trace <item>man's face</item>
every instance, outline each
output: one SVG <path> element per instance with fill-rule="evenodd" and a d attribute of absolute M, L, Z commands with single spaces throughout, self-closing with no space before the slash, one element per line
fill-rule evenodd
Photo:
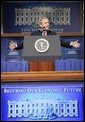
<path fill-rule="evenodd" d="M 47 19 L 43 19 L 41 22 L 40 26 L 41 28 L 45 28 L 47 31 L 49 28 L 49 20 Z"/>

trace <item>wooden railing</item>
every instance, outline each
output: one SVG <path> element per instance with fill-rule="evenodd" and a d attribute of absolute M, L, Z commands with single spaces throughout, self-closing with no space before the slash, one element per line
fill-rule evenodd
<path fill-rule="evenodd" d="M 1 75 L 1 82 L 13 82 L 17 81 L 21 82 L 25 81 L 29 82 L 30 81 L 67 81 L 72 80 L 70 81 L 78 80 L 76 81 L 80 80 L 84 80 L 84 72 L 82 71 L 41 71 L 39 72 L 2 72 Z"/>

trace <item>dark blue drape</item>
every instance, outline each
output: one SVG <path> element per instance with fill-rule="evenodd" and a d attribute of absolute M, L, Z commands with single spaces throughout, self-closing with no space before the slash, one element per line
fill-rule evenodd
<path fill-rule="evenodd" d="M 55 70 L 56 70 L 60 71 L 58 70 L 62 71 L 64 70 L 71 71 L 69 70 L 73 71 L 77 71 L 75 70 L 79 71 L 77 70 L 81 71 L 79 70 L 84 70 L 84 60 L 82 59 L 69 59 L 67 60 L 56 60 L 55 63 Z"/>
<path fill-rule="evenodd" d="M 84 59 L 70 59 L 66 60 L 56 60 L 55 63 L 55 71 L 67 71 L 65 70 L 70 71 L 77 71 L 84 70 Z M 29 68 L 28 61 L 18 61 L 12 62 L 6 61 L 2 61 L 1 64 L 1 71 L 4 72 L 25 72 L 29 71 Z"/>
<path fill-rule="evenodd" d="M 28 61 L 18 61 L 12 62 L 6 61 L 2 61 L 1 64 L 1 71 L 4 72 L 22 72 L 30 70 L 29 69 L 28 65 Z"/>

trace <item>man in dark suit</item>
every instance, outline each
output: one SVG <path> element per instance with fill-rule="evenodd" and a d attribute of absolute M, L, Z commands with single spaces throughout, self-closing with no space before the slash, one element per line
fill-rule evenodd
<path fill-rule="evenodd" d="M 38 23 L 40 28 L 39 29 L 39 30 L 31 33 L 31 36 L 38 35 L 44 36 L 51 35 L 56 35 L 56 33 L 50 30 L 49 29 L 49 21 L 47 17 L 42 17 L 40 18 Z M 61 38 L 60 42 L 61 40 L 61 46 L 63 46 L 69 48 L 75 47 L 76 48 L 80 47 L 80 43 L 77 42 L 79 41 L 69 42 L 63 41 Z M 9 45 L 10 49 L 14 50 L 12 49 L 20 50 L 18 49 L 23 49 L 23 43 L 20 43 L 16 44 L 15 42 L 11 42 L 10 47 Z"/>

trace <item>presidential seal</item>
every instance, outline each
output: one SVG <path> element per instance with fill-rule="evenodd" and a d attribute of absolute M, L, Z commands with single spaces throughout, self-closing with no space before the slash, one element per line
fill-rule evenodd
<path fill-rule="evenodd" d="M 38 39 L 35 43 L 35 49 L 39 52 L 46 52 L 49 48 L 49 42 L 45 39 L 42 38 Z"/>

